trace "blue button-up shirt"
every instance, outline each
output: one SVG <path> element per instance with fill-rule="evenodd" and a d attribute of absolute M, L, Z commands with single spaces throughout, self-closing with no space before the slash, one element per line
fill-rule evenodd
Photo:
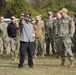
<path fill-rule="evenodd" d="M 34 35 L 35 33 L 33 26 L 30 22 L 26 22 L 24 19 L 22 22 L 22 24 L 20 28 L 20 41 L 27 42 L 33 42 L 34 41 L 33 37 L 33 33 Z"/>

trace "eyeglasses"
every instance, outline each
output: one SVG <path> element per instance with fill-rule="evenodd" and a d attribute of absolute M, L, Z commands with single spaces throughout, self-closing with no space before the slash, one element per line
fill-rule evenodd
<path fill-rule="evenodd" d="M 12 20 L 16 20 L 16 18 L 9 18 Z"/>
<path fill-rule="evenodd" d="M 35 20 L 38 21 L 40 20 Z"/>
<path fill-rule="evenodd" d="M 11 20 L 15 20 L 15 18 L 10 18 Z"/>
<path fill-rule="evenodd" d="M 33 21 L 35 20 L 30 20 Z"/>
<path fill-rule="evenodd" d="M 51 16 L 51 14 L 48 14 L 48 16 Z"/>

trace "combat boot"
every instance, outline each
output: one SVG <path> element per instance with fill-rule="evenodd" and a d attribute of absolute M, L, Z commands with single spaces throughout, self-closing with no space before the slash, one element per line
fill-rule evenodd
<path fill-rule="evenodd" d="M 1 54 L 1 49 L 0 52 Z"/>
<path fill-rule="evenodd" d="M 69 66 L 70 68 L 74 67 L 74 62 L 72 61 L 70 61 L 70 65 Z"/>
<path fill-rule="evenodd" d="M 18 55 L 15 55 L 14 60 L 15 61 L 19 60 L 18 59 Z"/>
<path fill-rule="evenodd" d="M 44 54 L 42 54 L 42 58 L 44 58 Z"/>
<path fill-rule="evenodd" d="M 37 55 L 35 53 L 34 57 L 37 58 Z"/>
<path fill-rule="evenodd" d="M 18 60 L 16 56 L 14 59 L 14 61 L 17 61 Z"/>
<path fill-rule="evenodd" d="M 6 51 L 4 49 L 3 51 L 3 55 L 5 58 L 6 54 Z"/>
<path fill-rule="evenodd" d="M 62 66 L 66 67 L 66 63 L 63 59 L 62 62 L 60 66 Z"/>
<path fill-rule="evenodd" d="M 14 60 L 14 57 L 12 55 L 11 59 Z"/>
<path fill-rule="evenodd" d="M 6 53 L 6 49 L 4 48 L 3 53 L 5 56 Z"/>

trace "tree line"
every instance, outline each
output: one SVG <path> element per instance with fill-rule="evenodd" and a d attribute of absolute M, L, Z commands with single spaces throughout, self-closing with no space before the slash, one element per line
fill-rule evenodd
<path fill-rule="evenodd" d="M 64 7 L 65 7 L 69 10 L 69 14 L 72 15 L 74 15 L 76 12 L 76 4 L 71 1 L 73 0 L 29 0 L 32 2 L 30 3 L 29 3 L 25 0 L 1 0 L 0 3 L 0 15 L 4 15 L 3 16 L 8 18 L 12 15 L 16 15 L 14 16 L 19 17 L 19 15 L 22 11 L 28 13 L 32 14 L 32 16 L 35 16 L 39 14 L 42 14 L 43 17 L 46 17 L 46 12 L 51 11 L 54 13 Z"/>

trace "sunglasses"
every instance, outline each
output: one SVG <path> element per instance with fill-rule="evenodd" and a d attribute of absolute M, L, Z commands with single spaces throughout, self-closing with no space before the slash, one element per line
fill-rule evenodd
<path fill-rule="evenodd" d="M 30 20 L 33 21 L 35 20 Z"/>
<path fill-rule="evenodd" d="M 48 14 L 48 16 L 51 16 L 51 14 Z"/>
<path fill-rule="evenodd" d="M 35 20 L 38 21 L 40 20 Z"/>
<path fill-rule="evenodd" d="M 15 18 L 11 18 L 11 20 L 15 20 Z"/>

